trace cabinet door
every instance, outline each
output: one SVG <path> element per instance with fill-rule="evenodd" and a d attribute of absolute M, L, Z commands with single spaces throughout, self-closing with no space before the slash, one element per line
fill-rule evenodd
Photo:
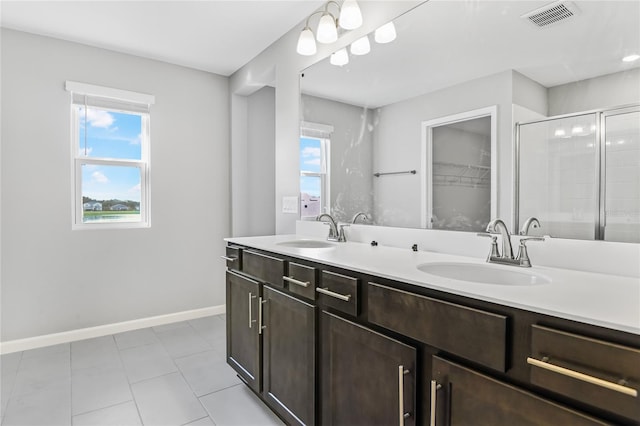
<path fill-rule="evenodd" d="M 586 425 L 602 425 L 607 423 L 537 396 L 529 392 L 489 377 L 470 369 L 434 356 L 432 368 L 433 375 L 431 408 L 437 407 L 431 414 L 432 425 L 472 425 L 477 426 L 516 425 L 520 426 L 537 425 L 569 425 L 573 426 Z"/>
<path fill-rule="evenodd" d="M 271 288 L 264 286 L 264 320 L 265 328 L 263 332 L 263 375 L 264 385 L 263 396 L 273 409 L 279 413 L 290 425 L 300 424 L 315 425 L 315 307 Z"/>
<path fill-rule="evenodd" d="M 227 362 L 251 388 L 257 392 L 261 391 L 261 346 L 260 321 L 258 320 L 260 300 L 260 284 L 257 282 L 232 272 L 227 271 L 226 290 L 227 330 Z"/>
<path fill-rule="evenodd" d="M 320 372 L 322 417 L 320 422 L 324 425 L 415 425 L 415 417 L 416 349 L 412 347 L 329 313 L 323 311 L 321 317 L 321 368 Z"/>

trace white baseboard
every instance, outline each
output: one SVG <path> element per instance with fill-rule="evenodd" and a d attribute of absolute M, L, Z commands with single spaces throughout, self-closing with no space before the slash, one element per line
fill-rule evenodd
<path fill-rule="evenodd" d="M 0 342 L 0 354 L 5 354 L 70 342 L 108 335 L 155 326 L 199 318 L 214 315 L 222 314 L 226 312 L 226 305 L 218 305 L 209 307 L 150 317 L 116 323 L 62 332 L 3 342 Z"/>

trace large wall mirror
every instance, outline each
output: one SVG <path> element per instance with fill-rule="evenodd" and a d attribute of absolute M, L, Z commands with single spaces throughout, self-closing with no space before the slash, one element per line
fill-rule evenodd
<path fill-rule="evenodd" d="M 373 225 L 477 231 L 490 216 L 504 218 L 516 231 L 519 199 L 528 195 L 517 192 L 518 163 L 527 163 L 527 158 L 516 159 L 515 140 L 516 123 L 542 121 L 547 118 L 640 103 L 640 60 L 630 60 L 629 55 L 640 54 L 640 2 L 630 1 L 551 2 L 546 1 L 428 1 L 393 20 L 397 36 L 391 43 L 378 44 L 370 33 L 371 51 L 365 55 L 348 54 L 348 63 L 337 66 L 328 58 L 309 67 L 301 75 L 301 120 L 307 129 L 316 129 L 324 147 L 300 155 L 301 172 L 309 172 L 304 163 L 322 165 L 324 183 L 315 185 L 319 192 L 303 194 L 307 209 L 316 201 L 319 211 L 327 211 L 342 221 L 350 221 L 357 212 L 365 212 Z M 443 148 L 424 150 L 428 135 L 425 125 L 475 111 L 494 111 L 492 120 L 456 124 L 435 133 L 453 135 L 444 159 L 434 158 Z M 461 206 L 443 206 L 439 200 L 454 199 L 468 201 L 482 199 L 467 212 L 476 211 L 477 215 L 466 213 Z M 615 189 L 640 206 L 638 184 Z M 640 140 L 626 145 L 637 158 L 640 152 Z M 463 140 L 479 140 L 475 148 L 464 147 Z M 584 155 L 565 146 L 568 158 Z M 638 176 L 638 166 L 631 166 L 630 176 Z M 545 172 L 529 167 L 533 174 Z"/>

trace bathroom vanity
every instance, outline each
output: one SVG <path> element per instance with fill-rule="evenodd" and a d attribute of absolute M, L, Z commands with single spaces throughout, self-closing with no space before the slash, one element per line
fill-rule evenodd
<path fill-rule="evenodd" d="M 288 424 L 357 425 L 413 425 L 640 424 L 640 315 L 638 279 L 544 267 L 524 268 L 485 264 L 481 259 L 357 243 L 331 243 L 290 236 L 227 238 L 226 256 L 227 268 L 227 359 L 240 378 Z M 424 265 L 449 263 L 476 268 L 494 268 L 496 272 L 526 270 L 524 279 L 516 285 L 488 283 L 492 279 L 477 275 L 482 283 L 432 274 Z"/>

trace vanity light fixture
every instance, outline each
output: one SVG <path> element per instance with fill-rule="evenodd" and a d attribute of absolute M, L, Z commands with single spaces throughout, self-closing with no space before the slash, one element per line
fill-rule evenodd
<path fill-rule="evenodd" d="M 331 54 L 330 61 L 331 65 L 341 66 L 346 65 L 349 61 L 348 53 L 347 52 L 346 48 L 343 48 Z"/>
<path fill-rule="evenodd" d="M 358 4 L 356 0 L 345 0 L 341 8 L 339 18 L 339 22 L 341 27 L 347 30 L 351 30 L 359 28 L 362 24 L 363 21 L 361 11 Z"/>
<path fill-rule="evenodd" d="M 325 5 L 323 9 L 313 12 L 307 19 L 304 27 L 299 37 L 296 50 L 300 54 L 306 56 L 314 55 L 317 51 L 316 40 L 321 43 L 328 44 L 337 41 L 338 37 L 338 26 L 347 30 L 356 29 L 362 25 L 362 15 L 356 0 L 345 0 L 341 7 L 336 1 L 330 0 Z M 319 14 L 321 15 L 315 35 L 309 24 L 312 17 Z M 338 10 L 337 14 L 330 12 L 329 8 L 333 4 Z"/>
<path fill-rule="evenodd" d="M 396 39 L 396 32 L 394 23 L 391 21 L 378 28 L 375 32 L 374 39 L 376 43 L 383 44 L 388 43 Z"/>
<path fill-rule="evenodd" d="M 353 42 L 350 47 L 350 52 L 354 55 L 364 55 L 370 52 L 370 43 L 367 34 L 359 39 Z"/>
<path fill-rule="evenodd" d="M 633 62 L 639 59 L 640 59 L 640 55 L 638 54 L 631 54 L 622 58 L 622 61 L 625 62 Z"/>
<path fill-rule="evenodd" d="M 337 27 L 335 18 L 329 13 L 326 10 L 320 19 L 317 29 L 317 33 L 316 37 L 317 41 L 321 43 L 326 44 L 334 43 L 338 38 Z"/>

